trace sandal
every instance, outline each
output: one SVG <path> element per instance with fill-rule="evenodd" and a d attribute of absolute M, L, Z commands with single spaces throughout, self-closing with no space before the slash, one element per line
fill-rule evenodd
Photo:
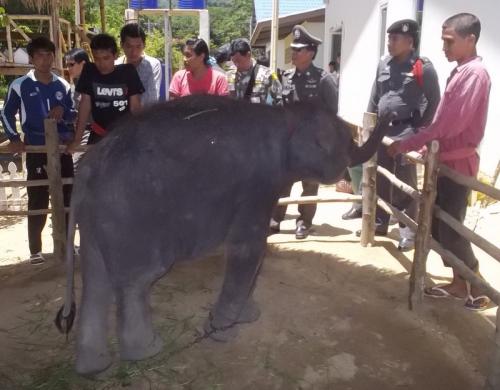
<path fill-rule="evenodd" d="M 444 287 L 448 285 L 435 285 L 437 286 L 430 287 L 426 287 L 424 290 L 424 295 L 428 297 L 435 298 L 453 298 L 459 300 L 463 300 L 467 297 L 460 297 L 453 294 L 452 294 L 443 288 Z"/>
<path fill-rule="evenodd" d="M 480 295 L 476 297 L 473 297 L 473 296 L 469 294 L 464 306 L 466 309 L 474 311 L 481 311 L 487 309 L 490 303 L 490 300 L 488 296 L 484 295 Z"/>

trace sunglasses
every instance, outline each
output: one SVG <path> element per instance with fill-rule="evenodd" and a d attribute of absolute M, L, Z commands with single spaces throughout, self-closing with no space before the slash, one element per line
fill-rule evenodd
<path fill-rule="evenodd" d="M 305 47 L 298 48 L 296 47 L 292 47 L 292 51 L 297 52 L 299 52 L 307 48 Z"/>

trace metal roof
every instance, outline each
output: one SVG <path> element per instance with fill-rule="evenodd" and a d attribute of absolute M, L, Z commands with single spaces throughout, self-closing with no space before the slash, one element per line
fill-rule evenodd
<path fill-rule="evenodd" d="M 324 7 L 324 0 L 279 0 L 279 17 L 286 15 L 296 13 L 303 11 Z M 272 0 L 254 0 L 254 5 L 256 21 L 258 22 L 265 19 L 272 19 Z"/>

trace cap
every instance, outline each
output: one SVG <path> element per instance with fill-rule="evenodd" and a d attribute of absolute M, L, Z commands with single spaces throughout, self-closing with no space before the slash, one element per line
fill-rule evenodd
<path fill-rule="evenodd" d="M 322 40 L 312 35 L 301 25 L 295 25 L 292 30 L 293 41 L 290 46 L 293 48 L 300 48 L 313 46 L 317 46 L 322 43 Z"/>
<path fill-rule="evenodd" d="M 405 34 L 411 36 L 415 39 L 418 37 L 419 25 L 415 20 L 409 19 L 405 19 L 394 22 L 387 30 L 387 33 Z"/>

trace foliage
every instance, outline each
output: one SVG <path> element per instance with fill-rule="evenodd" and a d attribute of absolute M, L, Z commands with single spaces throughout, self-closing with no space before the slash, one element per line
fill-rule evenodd
<path fill-rule="evenodd" d="M 5 27 L 6 25 L 6 17 L 5 19 L 6 12 L 4 7 L 0 7 L 0 27 Z"/>

